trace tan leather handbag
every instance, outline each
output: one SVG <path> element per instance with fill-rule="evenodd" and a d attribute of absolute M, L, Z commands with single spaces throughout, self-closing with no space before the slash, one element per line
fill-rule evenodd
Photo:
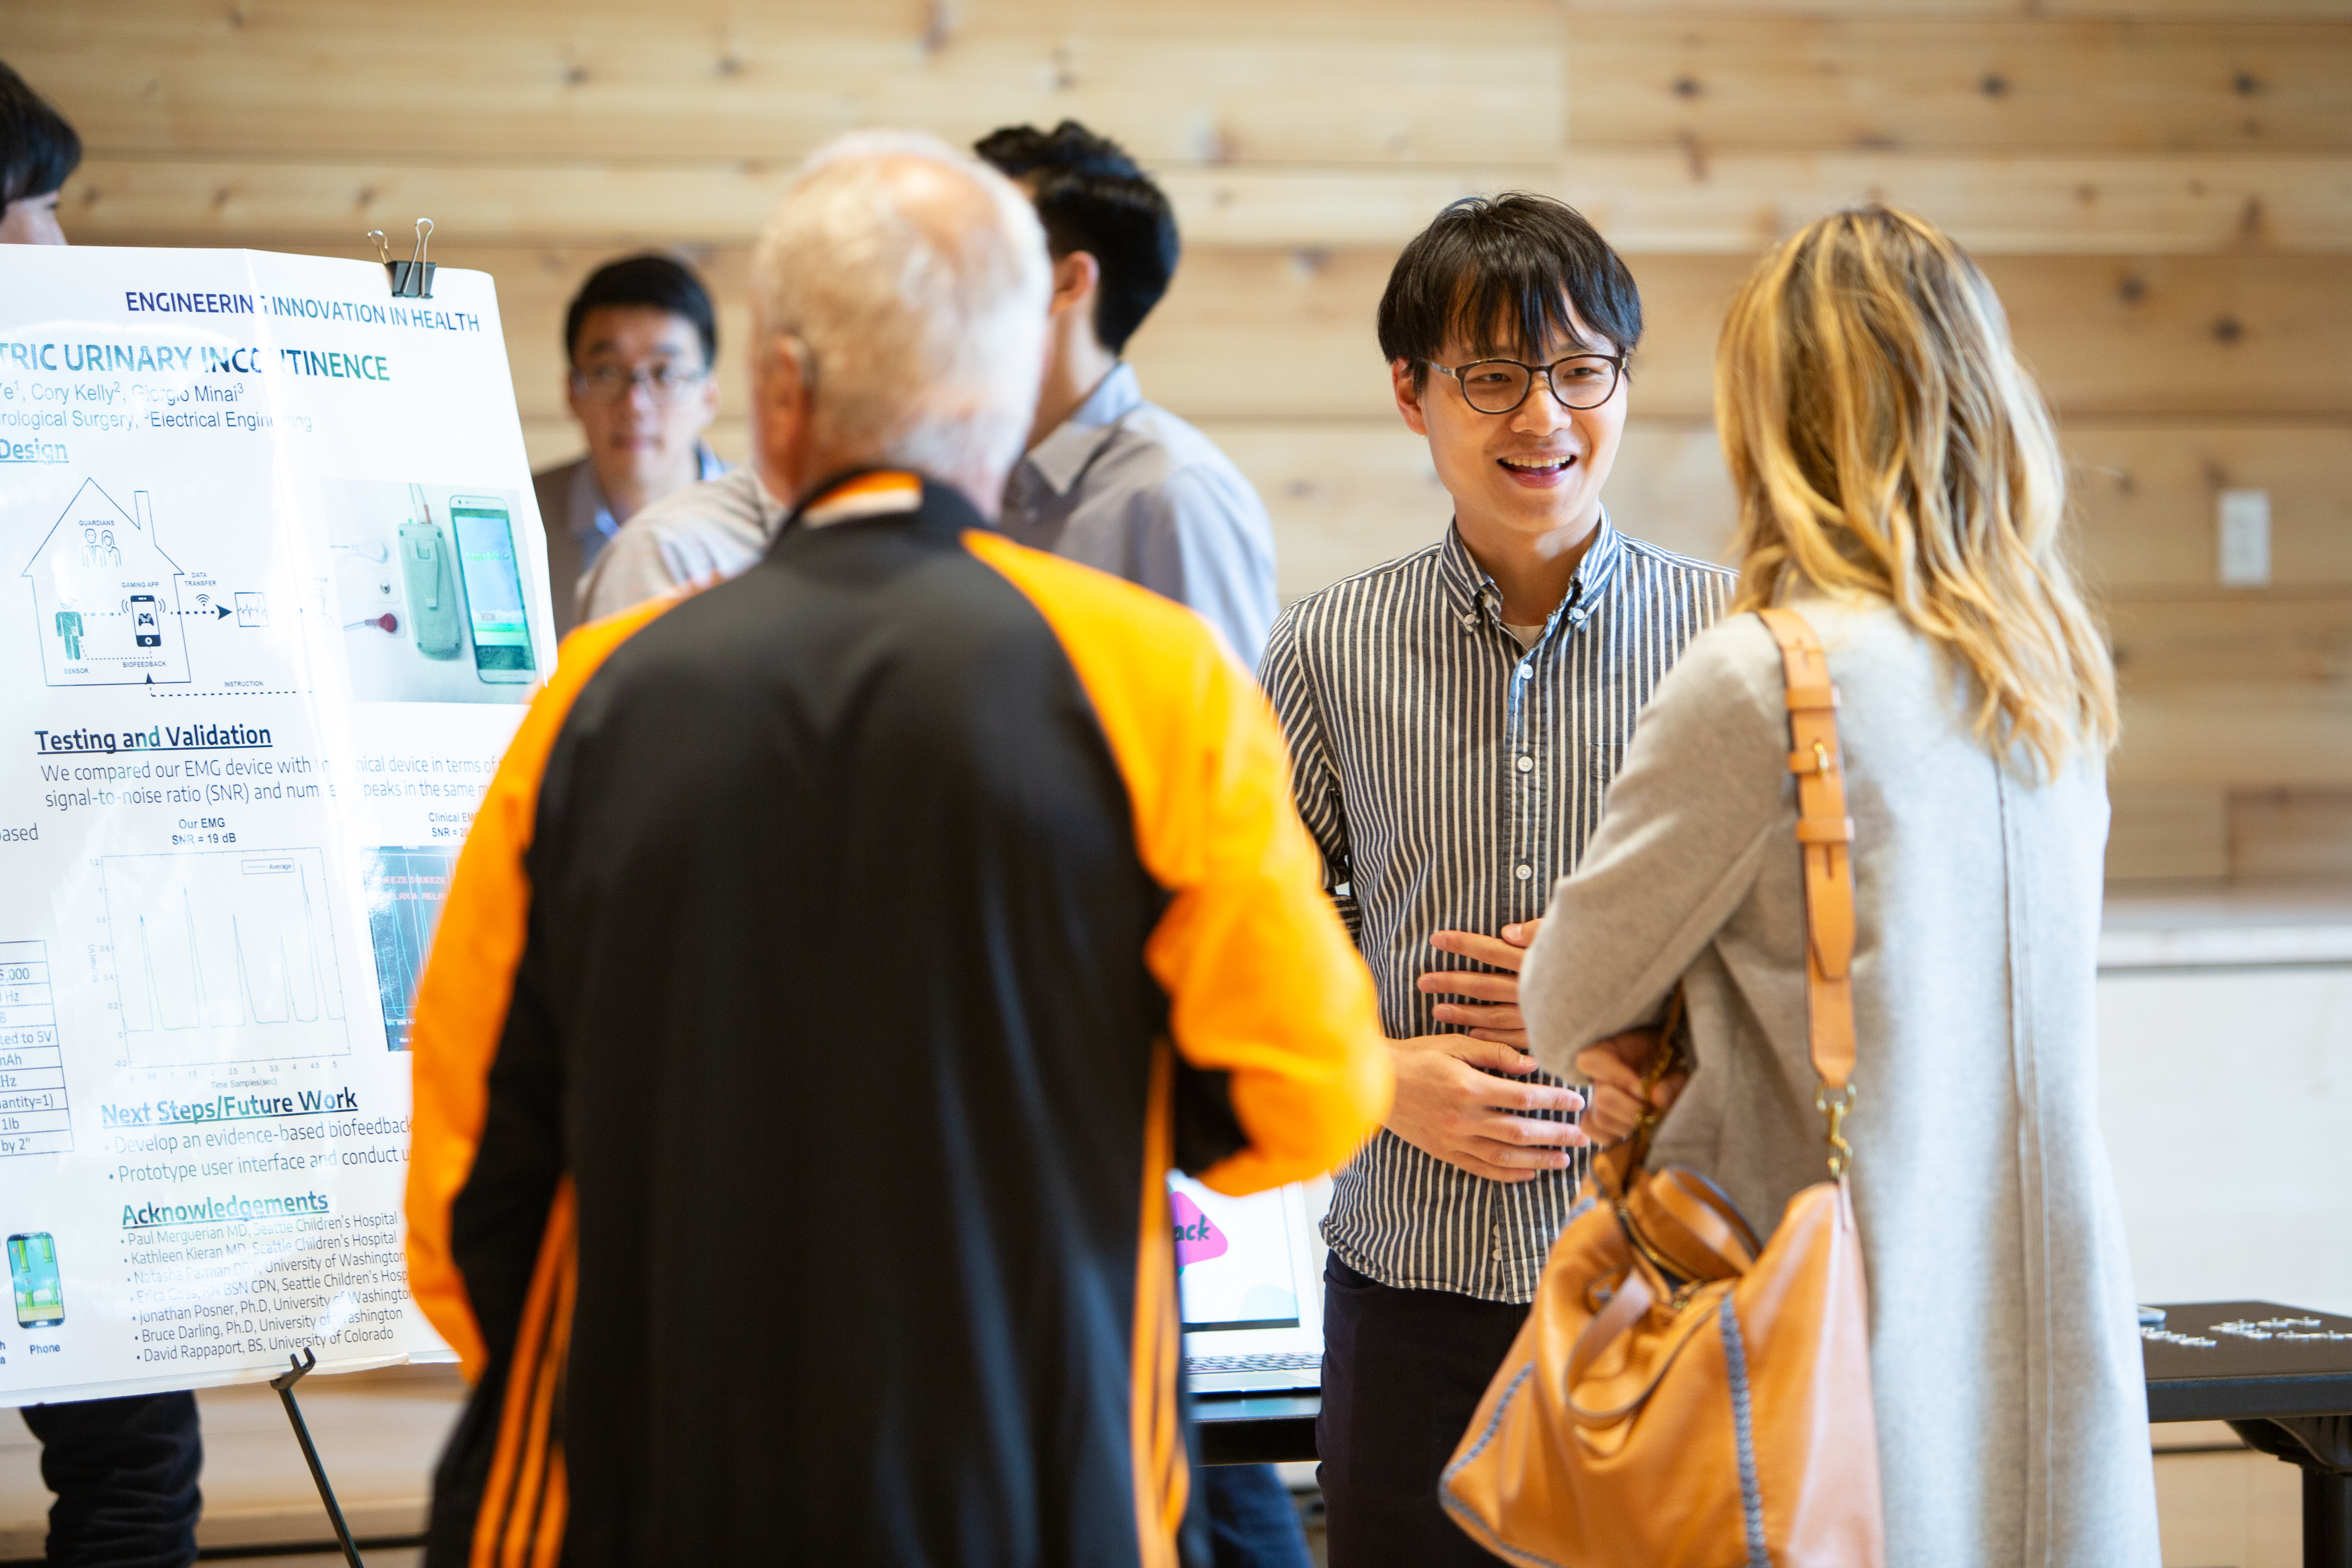
<path fill-rule="evenodd" d="M 1443 1477 L 1443 1497 L 1451 1514 L 1474 1539 L 1510 1562 L 1552 1568 L 1878 1568 L 1885 1561 L 1863 1258 L 1844 1175 L 1852 1154 L 1840 1129 L 1853 1102 L 1854 1028 L 1850 969 L 1855 931 L 1851 842 L 1832 688 L 1819 641 L 1793 611 L 1759 611 L 1783 652 L 1805 873 L 1810 1048 L 1828 1130 L 1828 1179 L 1797 1193 L 1766 1243 L 1707 1179 L 1685 1168 L 1645 1169 L 1658 1113 L 1593 1161 L 1598 1201 L 1564 1231 L 1549 1260 L 1529 1315 Z M 1674 1063 L 1680 1006 L 1678 993 L 1647 1077 L 1654 1084 Z"/>

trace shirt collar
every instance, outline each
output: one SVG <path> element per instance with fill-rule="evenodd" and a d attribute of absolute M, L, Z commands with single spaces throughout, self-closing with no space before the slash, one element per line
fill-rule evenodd
<path fill-rule="evenodd" d="M 815 528 L 863 518 L 913 512 L 922 506 L 923 484 L 915 474 L 895 470 L 869 470 L 829 488 L 801 508 L 797 520 L 803 527 Z"/>
<path fill-rule="evenodd" d="M 1066 494 L 1118 424 L 1142 404 L 1139 384 L 1131 365 L 1122 361 L 1115 365 L 1086 399 L 1050 434 L 1025 456 L 1023 463 L 1056 494 Z"/>
<path fill-rule="evenodd" d="M 1566 599 L 1547 618 L 1547 629 L 1562 619 L 1573 627 L 1590 616 L 1612 584 L 1622 556 L 1622 537 L 1613 526 L 1604 509 L 1593 538 L 1580 562 Z M 1456 616 L 1465 625 L 1475 624 L 1482 610 L 1500 626 L 1501 597 L 1499 589 L 1463 542 L 1458 527 L 1450 524 L 1440 553 L 1439 572 Z"/>
<path fill-rule="evenodd" d="M 583 542 L 593 537 L 612 538 L 618 527 L 598 481 L 593 461 L 583 459 L 575 469 L 567 498 L 566 529 L 572 537 Z"/>

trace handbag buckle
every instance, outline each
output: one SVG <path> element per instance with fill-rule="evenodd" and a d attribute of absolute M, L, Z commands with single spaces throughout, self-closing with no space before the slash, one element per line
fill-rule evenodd
<path fill-rule="evenodd" d="M 1853 1163 L 1853 1148 L 1842 1132 L 1843 1120 L 1853 1108 L 1857 1090 L 1851 1084 L 1833 1090 L 1823 1085 L 1817 1089 L 1816 1109 L 1828 1118 L 1827 1143 L 1831 1152 L 1828 1162 L 1829 1172 L 1832 1179 L 1842 1180 Z"/>

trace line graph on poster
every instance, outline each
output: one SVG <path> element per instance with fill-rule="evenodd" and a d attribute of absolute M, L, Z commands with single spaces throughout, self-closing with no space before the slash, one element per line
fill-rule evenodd
<path fill-rule="evenodd" d="M 347 1008 L 323 853 L 310 848 L 103 856 L 100 862 L 124 1054 L 131 1066 L 148 1068 L 349 1055 Z"/>

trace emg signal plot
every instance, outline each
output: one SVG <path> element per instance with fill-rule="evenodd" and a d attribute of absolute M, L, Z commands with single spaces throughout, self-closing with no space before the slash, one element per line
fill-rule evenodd
<path fill-rule="evenodd" d="M 349 1054 L 347 1012 L 321 850 L 304 848 L 103 857 L 101 863 L 126 1057 L 137 1067 L 161 1067 Z"/>

